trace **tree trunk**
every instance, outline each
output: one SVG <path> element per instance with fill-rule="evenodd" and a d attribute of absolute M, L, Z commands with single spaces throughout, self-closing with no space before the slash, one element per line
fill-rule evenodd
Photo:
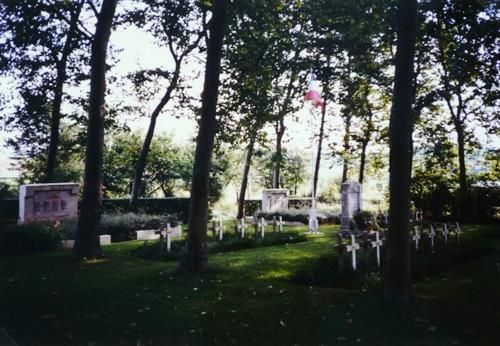
<path fill-rule="evenodd" d="M 360 160 L 359 179 L 358 178 L 359 183 L 363 184 L 365 167 L 366 161 L 366 151 L 368 143 L 366 140 L 362 142 L 362 147 Z"/>
<path fill-rule="evenodd" d="M 162 110 L 171 98 L 171 95 L 177 86 L 180 74 L 180 62 L 177 62 L 171 82 L 160 102 L 156 107 L 151 115 L 150 122 L 141 150 L 140 155 L 136 163 L 129 205 L 129 210 L 136 213 L 138 206 L 138 201 L 141 189 L 141 183 L 147 160 L 151 144 L 154 134 L 157 119 Z"/>
<path fill-rule="evenodd" d="M 350 145 L 350 135 L 351 115 L 349 114 L 347 115 L 346 115 L 344 119 L 345 123 L 345 128 L 346 132 L 344 138 L 344 151 L 343 168 L 342 179 L 342 183 L 346 181 L 348 177 L 349 161 L 347 157 L 349 155 Z"/>
<path fill-rule="evenodd" d="M 456 122 L 455 127 L 457 134 L 458 149 L 459 163 L 459 207 L 458 216 L 459 220 L 463 222 L 467 219 L 468 192 L 467 191 L 467 181 L 465 159 L 465 143 L 463 123 Z"/>
<path fill-rule="evenodd" d="M 273 188 L 278 189 L 280 188 L 281 182 L 280 177 L 281 173 L 282 151 L 282 139 L 285 131 L 284 120 L 282 116 L 277 122 L 275 127 L 276 131 L 276 141 L 275 164 L 275 168 L 273 174 Z"/>
<path fill-rule="evenodd" d="M 317 184 L 318 184 L 320 164 L 321 160 L 322 144 L 324 136 L 324 128 L 326 113 L 327 94 L 325 91 L 324 95 L 325 95 L 321 116 L 321 120 L 319 132 L 318 145 L 316 158 L 314 174 L 313 181 L 313 196 L 317 196 Z"/>
<path fill-rule="evenodd" d="M 385 274 L 385 292 L 387 298 L 399 301 L 408 301 L 411 297 L 411 281 L 409 247 L 409 236 L 411 162 L 412 94 L 412 82 L 414 73 L 413 64 L 415 52 L 416 28 L 417 17 L 416 0 L 399 0 L 397 13 L 398 29 L 397 50 L 395 60 L 395 79 L 390 124 L 390 193 L 389 228 L 387 240 L 387 264 Z"/>
<path fill-rule="evenodd" d="M 106 56 L 112 23 L 116 7 L 117 0 L 104 0 L 97 20 L 96 29 L 91 48 L 91 72 L 89 106 L 89 114 L 87 136 L 84 182 L 82 204 L 80 211 L 73 255 L 79 259 L 101 256 L 101 251 L 98 232 L 102 206 L 102 173 L 104 130 L 105 97 L 106 83 L 105 75 L 106 69 Z"/>
<path fill-rule="evenodd" d="M 239 196 L 238 201 L 238 208 L 237 212 L 236 219 L 240 219 L 244 217 L 244 207 L 246 190 L 247 190 L 248 179 L 254 147 L 256 137 L 256 133 L 251 135 L 250 141 L 247 147 L 247 151 L 245 161 L 242 179 Z"/>
<path fill-rule="evenodd" d="M 186 251 L 179 265 L 179 272 L 199 272 L 205 270 L 208 264 L 206 241 L 207 232 L 208 200 L 208 188 L 211 160 L 214 144 L 214 140 L 217 128 L 216 112 L 218 97 L 219 80 L 221 68 L 222 50 L 226 18 L 226 0 L 213 0 L 213 14 L 208 44 L 204 86 L 202 97 L 202 107 L 193 168 L 188 226 L 188 234 Z"/>
<path fill-rule="evenodd" d="M 78 19 L 83 5 L 83 1 L 80 1 L 74 13 L 71 14 L 70 24 L 66 38 L 61 54 L 61 58 L 56 64 L 56 80 L 54 90 L 54 98 L 52 103 L 51 120 L 50 135 L 48 153 L 45 172 L 44 182 L 47 183 L 54 182 L 54 176 L 56 165 L 60 131 L 61 108 L 64 84 L 66 80 L 66 71 L 67 61 L 72 50 L 73 39 L 77 30 Z"/>

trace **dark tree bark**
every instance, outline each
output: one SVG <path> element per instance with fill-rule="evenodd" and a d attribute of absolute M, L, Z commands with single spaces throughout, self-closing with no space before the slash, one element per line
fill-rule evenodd
<path fill-rule="evenodd" d="M 360 161 L 359 178 L 358 179 L 359 183 L 363 184 L 365 167 L 366 163 L 366 151 L 369 140 L 364 140 L 362 143 L 362 148 L 361 152 Z"/>
<path fill-rule="evenodd" d="M 256 133 L 252 133 L 249 144 L 248 143 L 247 150 L 245 160 L 244 168 L 242 178 L 239 195 L 238 202 L 238 208 L 236 218 L 240 219 L 244 217 L 244 210 L 245 196 L 247 188 L 248 182 L 248 177 L 250 169 L 254 148 L 255 141 L 256 137 Z"/>
<path fill-rule="evenodd" d="M 80 1 L 71 16 L 65 42 L 59 59 L 56 64 L 56 78 L 54 90 L 54 98 L 52 103 L 51 120 L 50 135 L 48 153 L 45 172 L 44 183 L 54 182 L 54 175 L 56 166 L 60 132 L 61 108 L 64 84 L 67 76 L 66 74 L 67 62 L 73 48 L 73 41 L 78 31 L 78 20 L 84 1 Z"/>
<path fill-rule="evenodd" d="M 387 240 L 387 263 L 385 275 L 385 290 L 387 298 L 399 301 L 408 301 L 411 297 L 411 280 L 409 251 L 410 213 L 411 149 L 412 112 L 414 64 L 417 16 L 416 0 L 400 0 L 398 4 L 397 20 L 398 26 L 397 50 L 395 60 L 395 79 L 390 124 L 390 191 L 389 230 Z"/>
<path fill-rule="evenodd" d="M 101 256 L 101 251 L 98 232 L 102 206 L 102 172 L 104 128 L 105 99 L 106 81 L 105 77 L 107 49 L 117 0 L 104 0 L 97 20 L 96 29 L 91 48 L 91 72 L 89 106 L 89 114 L 87 136 L 84 183 L 82 203 L 79 214 L 78 226 L 73 254 L 78 259 Z"/>
<path fill-rule="evenodd" d="M 147 159 L 154 133 L 157 119 L 162 110 L 171 98 L 172 93 L 177 86 L 180 74 L 181 61 L 177 61 L 176 64 L 175 70 L 170 84 L 158 105 L 156 107 L 151 115 L 148 130 L 141 149 L 140 155 L 136 163 L 129 205 L 129 209 L 134 212 L 137 211 L 138 203 L 141 187 L 141 183 Z"/>
<path fill-rule="evenodd" d="M 275 157 L 275 166 L 273 174 L 273 188 L 279 189 L 281 184 L 281 174 L 282 152 L 282 140 L 286 128 L 284 124 L 284 120 L 281 116 L 280 119 L 276 122 L 275 127 L 276 136 Z"/>
<path fill-rule="evenodd" d="M 320 129 L 319 130 L 318 145 L 316 158 L 314 174 L 313 179 L 313 186 L 314 192 L 313 190 L 313 195 L 316 196 L 318 180 L 319 178 L 319 173 L 321 158 L 323 138 L 324 138 L 324 128 L 326 113 L 326 106 L 328 97 L 328 93 L 326 91 L 324 94 L 324 101 L 322 110 L 321 115 Z"/>
<path fill-rule="evenodd" d="M 350 131 L 351 119 L 352 115 L 349 113 L 344 116 L 345 130 L 346 132 L 344 136 L 344 144 L 343 142 L 344 150 L 343 168 L 342 177 L 342 183 L 346 181 L 348 177 L 349 161 L 347 157 L 349 156 L 350 144 Z M 349 109 L 348 112 L 350 112 Z"/>
<path fill-rule="evenodd" d="M 459 220 L 463 222 L 467 220 L 468 191 L 467 188 L 467 175 L 465 161 L 465 145 L 464 128 L 463 123 L 456 122 L 455 128 L 457 135 L 458 148 L 459 164 L 459 209 L 458 214 Z"/>
<path fill-rule="evenodd" d="M 206 246 L 208 206 L 208 189 L 211 161 L 217 127 L 216 112 L 220 79 L 223 40 L 226 23 L 226 0 L 213 0 L 213 15 L 211 20 L 210 33 L 207 48 L 207 56 L 200 122 L 194 161 L 191 188 L 191 193 L 189 213 L 187 247 L 179 266 L 179 272 L 199 272 L 205 270 L 208 265 L 208 259 Z"/>

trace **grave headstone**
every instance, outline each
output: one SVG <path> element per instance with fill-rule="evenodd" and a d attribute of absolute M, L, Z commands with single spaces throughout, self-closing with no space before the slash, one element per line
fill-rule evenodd
<path fill-rule="evenodd" d="M 341 186 L 341 232 L 350 232 L 350 222 L 355 212 L 362 210 L 362 186 L 359 182 L 345 181 Z"/>
<path fill-rule="evenodd" d="M 379 232 L 375 231 L 375 241 L 373 241 L 371 242 L 372 248 L 376 248 L 377 265 L 380 267 L 381 260 L 380 257 L 380 248 L 383 244 L 383 242 L 380 238 Z"/>
<path fill-rule="evenodd" d="M 265 228 L 267 225 L 267 223 L 265 219 L 263 218 L 265 217 L 261 217 L 260 221 L 259 226 L 261 230 L 261 237 L 264 238 L 265 236 Z"/>
<path fill-rule="evenodd" d="M 78 215 L 78 202 L 79 184 L 75 183 L 55 183 L 51 184 L 34 184 L 20 185 L 19 190 L 19 224 L 30 222 L 49 220 L 58 220 L 70 218 L 76 218 Z"/>
<path fill-rule="evenodd" d="M 262 211 L 271 213 L 276 211 L 280 209 L 288 209 L 289 199 L 289 189 L 267 189 L 262 191 Z"/>
<path fill-rule="evenodd" d="M 415 247 L 418 252 L 419 248 L 419 240 L 421 239 L 419 227 L 417 226 L 415 226 L 414 230 L 414 234 L 412 238 L 413 241 L 415 241 Z"/>
<path fill-rule="evenodd" d="M 430 227 L 429 238 L 430 238 L 431 246 L 431 250 L 434 254 L 434 240 L 436 236 L 436 234 L 434 226 L 431 223 Z"/>
<path fill-rule="evenodd" d="M 449 232 L 447 223 L 444 223 L 443 226 L 443 231 L 442 231 L 444 239 L 445 245 L 449 244 L 448 243 L 448 238 Z"/>
<path fill-rule="evenodd" d="M 354 272 L 356 269 L 356 251 L 360 249 L 360 247 L 359 243 L 356 243 L 355 235 L 353 234 L 350 235 L 351 240 L 351 244 L 346 246 L 346 248 L 347 252 L 351 252 L 352 254 L 352 268 Z"/>
<path fill-rule="evenodd" d="M 279 218 L 273 217 L 273 231 L 275 231 L 277 226 L 279 232 L 282 232 L 284 223 L 282 217 L 282 216 L 277 217 Z"/>
<path fill-rule="evenodd" d="M 457 220 L 456 225 L 455 231 L 457 238 L 457 244 L 460 240 L 460 235 L 462 231 L 461 232 L 461 228 L 458 221 Z"/>

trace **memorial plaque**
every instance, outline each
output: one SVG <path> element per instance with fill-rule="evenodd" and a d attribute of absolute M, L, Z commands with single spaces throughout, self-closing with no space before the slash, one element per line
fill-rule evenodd
<path fill-rule="evenodd" d="M 358 211 L 362 210 L 362 185 L 357 182 L 345 181 L 341 186 L 341 232 L 350 232 L 350 221 L 354 213 Z"/>
<path fill-rule="evenodd" d="M 34 222 L 48 220 L 57 220 L 69 218 L 76 218 L 78 215 L 78 199 L 79 185 L 75 183 L 57 183 L 53 184 L 35 184 L 21 185 L 19 191 L 19 223 Z"/>
<path fill-rule="evenodd" d="M 268 190 L 263 190 L 262 195 L 262 212 L 274 212 L 280 209 L 288 209 L 289 197 L 289 189 L 266 189 Z"/>

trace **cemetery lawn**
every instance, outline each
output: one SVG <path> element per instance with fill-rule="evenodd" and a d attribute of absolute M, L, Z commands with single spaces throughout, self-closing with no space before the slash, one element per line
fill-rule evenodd
<path fill-rule="evenodd" d="M 210 271 L 201 275 L 177 276 L 173 274 L 178 262 L 142 260 L 130 253 L 143 242 L 117 243 L 104 248 L 105 258 L 82 263 L 72 262 L 67 251 L 62 250 L 46 254 L 0 258 L 0 323 L 19 345 L 151 345 L 203 344 L 322 345 L 500 345 L 500 229 L 496 226 L 465 226 L 465 235 L 473 235 L 495 246 L 495 252 L 455 266 L 415 282 L 415 301 L 403 306 L 382 300 L 379 289 L 311 287 L 294 282 L 291 277 L 306 259 L 313 260 L 332 251 L 334 227 L 321 228 L 324 236 L 311 236 L 307 242 L 222 253 L 210 256 Z"/>

